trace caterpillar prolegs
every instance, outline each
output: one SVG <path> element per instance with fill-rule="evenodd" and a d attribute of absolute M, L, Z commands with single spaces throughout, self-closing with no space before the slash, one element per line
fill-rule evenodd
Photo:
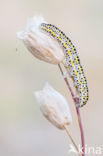
<path fill-rule="evenodd" d="M 85 77 L 83 69 L 80 63 L 80 60 L 75 47 L 71 41 L 60 29 L 55 26 L 50 24 L 42 23 L 41 25 L 41 29 L 45 31 L 55 38 L 61 45 L 63 47 L 66 60 L 65 65 L 65 67 L 69 69 L 70 73 L 71 76 L 74 81 L 74 82 L 79 94 L 79 100 L 78 107 L 81 107 L 87 103 L 88 99 L 88 89 L 86 77 Z"/>

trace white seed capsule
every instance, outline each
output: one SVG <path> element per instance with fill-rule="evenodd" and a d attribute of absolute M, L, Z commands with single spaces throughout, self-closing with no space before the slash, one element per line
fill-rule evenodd
<path fill-rule="evenodd" d="M 51 123 L 60 129 L 64 129 L 64 126 L 68 125 L 72 123 L 72 118 L 68 104 L 66 100 L 63 95 L 62 95 L 51 87 L 48 83 L 47 83 L 42 91 L 35 92 L 35 95 L 40 104 L 40 107 L 43 114 Z"/>
<path fill-rule="evenodd" d="M 46 23 L 42 16 L 36 16 L 33 18 L 28 20 L 27 26 L 25 30 L 21 32 L 18 32 L 17 34 L 18 38 L 22 40 L 27 48 L 33 55 L 39 59 L 49 63 L 55 64 L 59 64 L 59 63 L 63 62 L 64 58 L 65 58 L 62 47 L 61 47 L 57 41 L 48 35 L 48 34 L 41 30 L 41 27 L 40 27 L 42 23 Z"/>

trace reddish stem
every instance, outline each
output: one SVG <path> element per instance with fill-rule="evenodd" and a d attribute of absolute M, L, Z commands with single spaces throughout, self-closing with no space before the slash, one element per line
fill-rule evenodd
<path fill-rule="evenodd" d="M 64 80 L 71 94 L 74 101 L 77 114 L 79 126 L 80 128 L 81 137 L 82 151 L 82 156 L 85 156 L 85 144 L 84 133 L 82 124 L 80 112 L 79 107 L 76 106 L 77 103 L 78 105 L 78 97 L 76 97 L 72 90 L 72 89 L 68 81 L 67 77 L 64 77 Z M 62 69 L 59 63 L 58 65 L 62 75 L 64 76 L 63 70 Z"/>

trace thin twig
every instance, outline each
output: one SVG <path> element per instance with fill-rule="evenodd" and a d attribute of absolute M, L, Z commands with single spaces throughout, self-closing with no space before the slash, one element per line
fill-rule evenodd
<path fill-rule="evenodd" d="M 81 156 L 81 154 L 78 148 L 78 147 L 70 134 L 70 133 L 67 126 L 65 125 L 64 127 L 68 135 L 71 140 L 71 141 L 73 144 L 78 153 L 79 156 Z"/>
<path fill-rule="evenodd" d="M 78 118 L 79 125 L 81 134 L 81 138 L 82 148 L 82 156 L 85 156 L 85 141 L 83 128 L 81 118 L 80 111 L 78 107 L 76 107 L 76 110 Z"/>
<path fill-rule="evenodd" d="M 71 87 L 68 81 L 67 77 L 64 77 L 64 74 L 62 69 L 60 65 L 61 64 L 58 64 L 59 70 L 60 68 L 61 73 L 64 78 L 64 80 L 71 94 L 74 101 L 77 114 L 79 126 L 81 135 L 81 139 L 82 149 L 82 156 L 85 156 L 85 144 L 84 133 L 81 119 L 80 111 L 78 107 L 76 106 L 78 103 L 78 99 L 73 92 Z"/>

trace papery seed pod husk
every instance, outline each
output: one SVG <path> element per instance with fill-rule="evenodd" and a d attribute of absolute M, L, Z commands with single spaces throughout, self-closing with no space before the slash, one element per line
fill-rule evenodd
<path fill-rule="evenodd" d="M 42 16 L 34 16 L 34 17 L 28 20 L 27 25 L 25 30 L 17 33 L 17 37 L 21 40 L 22 40 L 24 44 L 27 48 L 33 55 L 34 56 L 39 59 L 46 62 L 53 64 L 58 64 L 62 62 L 63 62 L 64 58 L 65 58 L 62 47 L 61 47 L 57 41 L 55 41 L 55 39 L 51 37 L 46 33 L 41 30 L 41 24 L 45 22 L 46 23 L 47 23 Z"/>
<path fill-rule="evenodd" d="M 67 101 L 63 95 L 62 95 L 54 89 L 47 83 L 44 88 L 43 90 L 35 92 L 35 96 L 36 96 L 38 102 L 40 103 L 40 107 L 43 114 L 51 123 L 60 129 L 64 129 L 64 126 L 69 125 L 72 123 L 72 117 L 70 111 L 69 105 L 68 105 Z"/>

